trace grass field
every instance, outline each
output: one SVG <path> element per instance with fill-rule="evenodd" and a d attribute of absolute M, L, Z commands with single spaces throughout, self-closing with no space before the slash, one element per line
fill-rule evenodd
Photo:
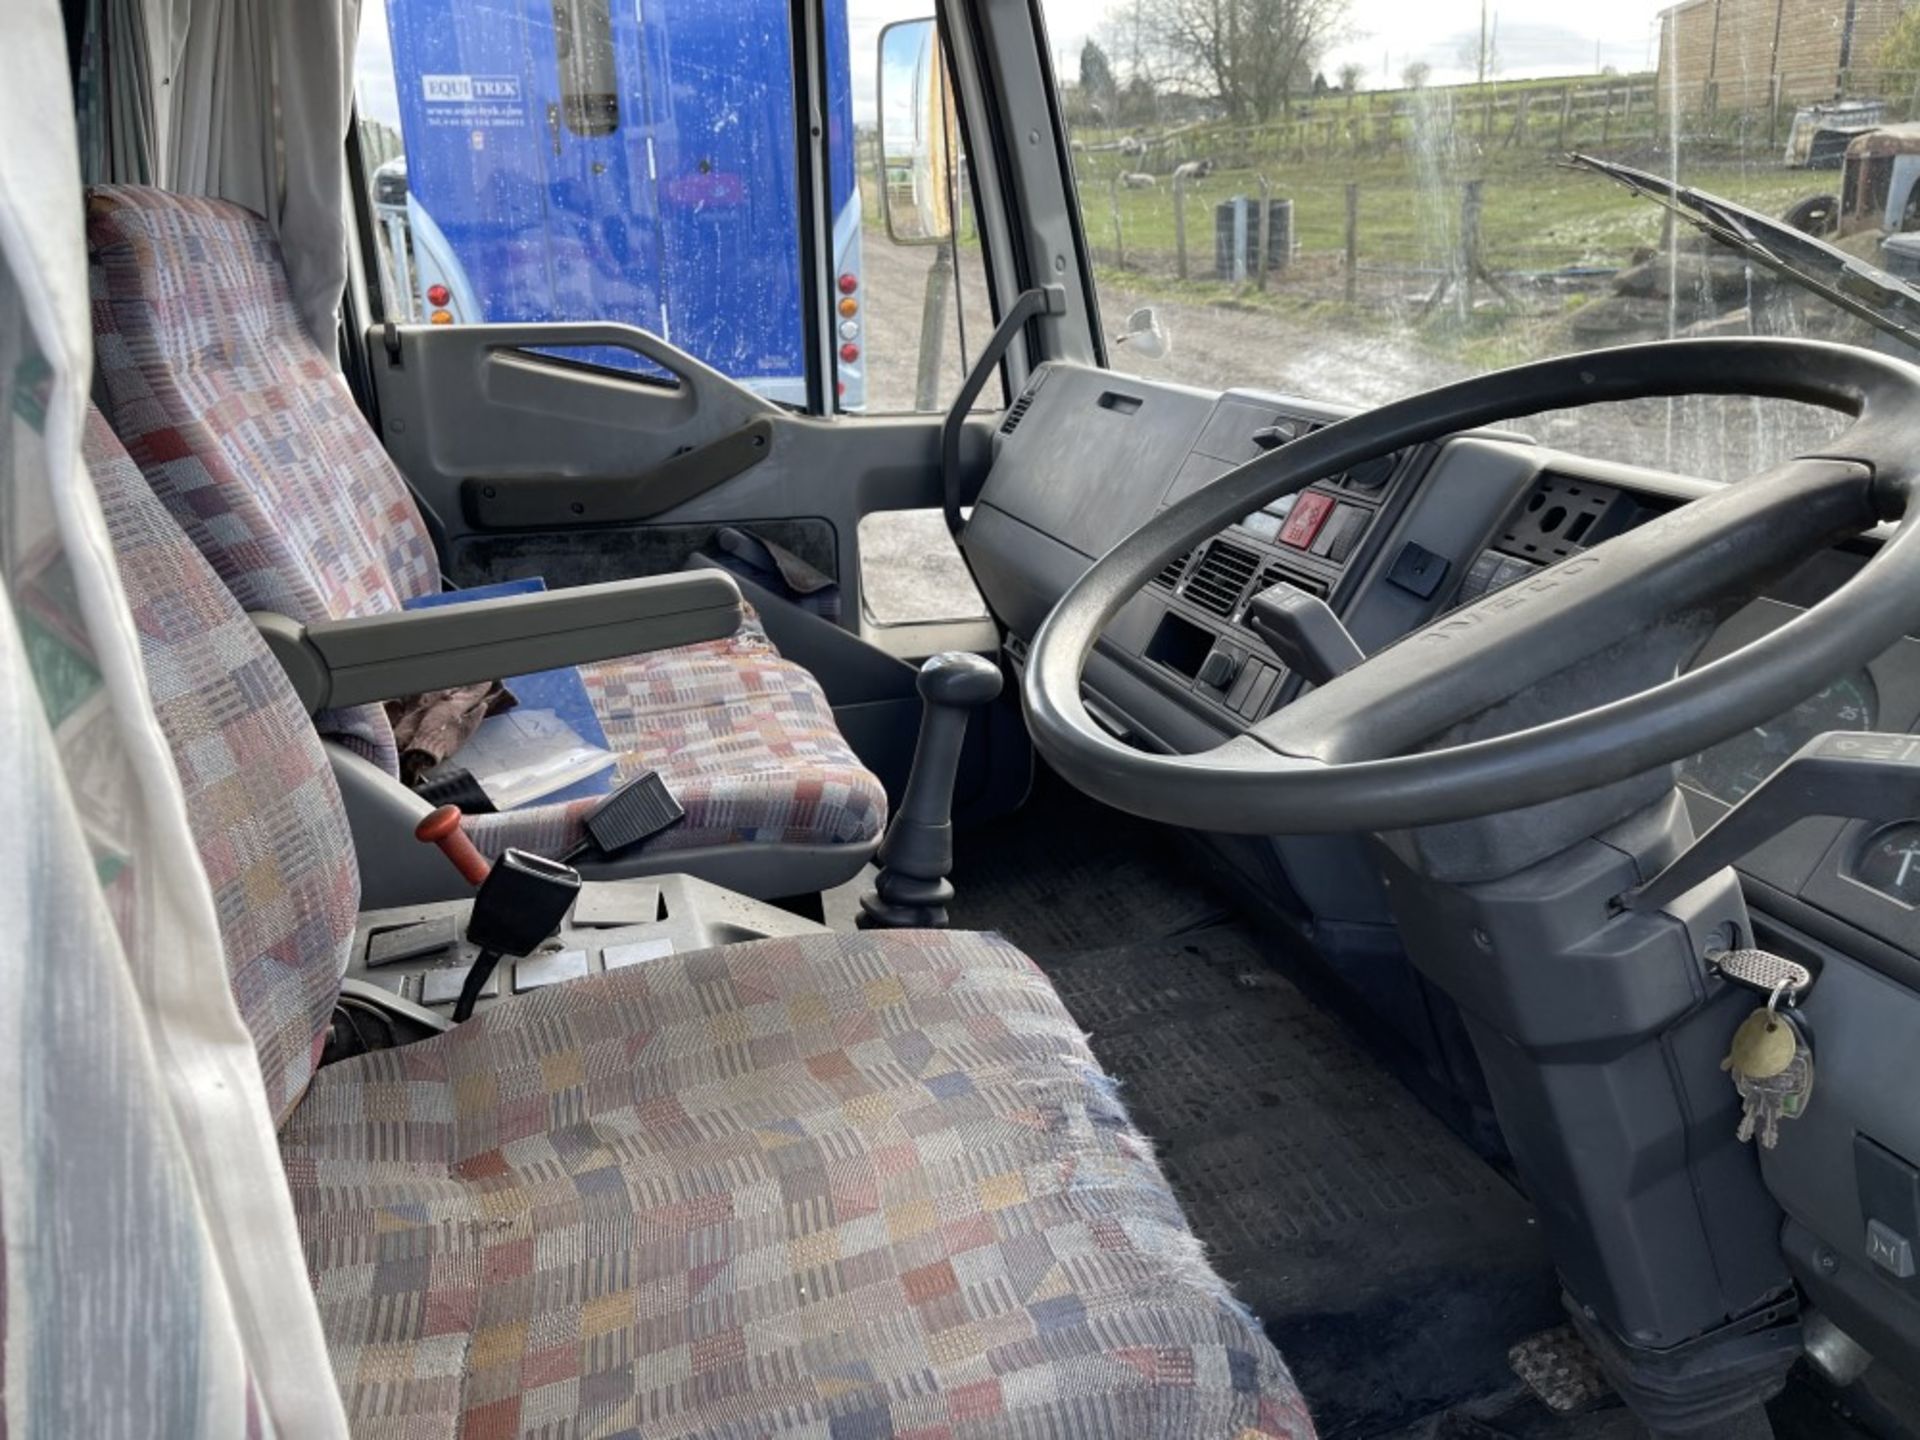
<path fill-rule="evenodd" d="M 1257 196 L 1263 173 L 1274 197 L 1292 199 L 1297 249 L 1305 255 L 1345 251 L 1345 185 L 1358 184 L 1358 255 L 1360 266 L 1442 266 L 1456 241 L 1463 182 L 1483 180 L 1482 252 L 1495 270 L 1554 270 L 1569 266 L 1623 266 L 1636 247 L 1653 244 L 1661 233 L 1662 213 L 1657 207 L 1590 173 L 1569 170 L 1544 153 L 1510 153 L 1425 164 L 1412 154 L 1274 163 L 1219 171 L 1186 187 L 1186 219 L 1190 275 L 1199 278 L 1213 271 L 1213 206 L 1238 194 Z M 1111 182 L 1126 157 L 1106 153 L 1079 155 L 1081 206 L 1090 242 L 1105 264 L 1115 262 L 1114 207 L 1119 207 L 1121 249 L 1127 263 L 1155 272 L 1170 270 L 1175 247 L 1174 201 L 1169 180 L 1152 189 L 1112 191 Z M 1682 181 L 1770 213 L 1834 183 L 1835 177 L 1786 170 L 1775 162 L 1716 159 L 1681 167 Z"/>

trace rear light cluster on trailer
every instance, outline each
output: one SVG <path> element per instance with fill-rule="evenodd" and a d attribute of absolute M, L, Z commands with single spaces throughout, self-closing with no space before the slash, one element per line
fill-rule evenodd
<path fill-rule="evenodd" d="M 861 356 L 859 315 L 860 311 L 859 288 L 859 277 L 849 271 L 838 275 L 837 286 L 840 296 L 835 307 L 838 315 L 837 334 L 840 342 L 838 351 L 841 363 L 850 364 L 858 362 Z M 844 383 L 838 388 L 844 392 Z"/>
<path fill-rule="evenodd" d="M 430 323 L 436 325 L 446 325 L 453 323 L 453 316 L 447 308 L 451 299 L 451 292 L 445 284 L 435 283 L 427 288 L 426 297 L 433 308 L 429 316 Z"/>

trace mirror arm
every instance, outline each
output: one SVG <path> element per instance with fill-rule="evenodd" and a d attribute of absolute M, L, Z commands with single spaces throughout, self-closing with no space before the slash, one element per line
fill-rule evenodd
<path fill-rule="evenodd" d="M 949 531 L 957 538 L 964 526 L 961 510 L 960 441 L 963 424 L 988 380 L 993 376 L 1012 341 L 1029 320 L 1041 315 L 1060 316 L 1067 313 L 1065 286 L 1056 284 L 1032 288 L 1021 293 L 980 352 L 943 420 L 941 438 L 941 476 L 943 488 L 943 509 Z"/>

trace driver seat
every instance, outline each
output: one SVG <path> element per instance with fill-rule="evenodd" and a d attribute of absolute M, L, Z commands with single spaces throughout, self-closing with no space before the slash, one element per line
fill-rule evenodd
<path fill-rule="evenodd" d="M 358 874 L 337 787 L 311 723 L 251 624 L 96 413 L 88 419 L 87 455 L 140 638 L 143 663 L 215 898 L 235 1004 L 254 1039 L 320 1318 L 352 1433 L 380 1439 L 556 1435 L 922 1437 L 1106 1434 L 1310 1438 L 1313 1427 L 1282 1359 L 1206 1261 L 1160 1171 L 1049 981 L 1002 938 L 945 932 L 817 933 L 671 957 L 504 1001 L 457 1028 L 420 1043 L 318 1066 L 358 908 Z"/>

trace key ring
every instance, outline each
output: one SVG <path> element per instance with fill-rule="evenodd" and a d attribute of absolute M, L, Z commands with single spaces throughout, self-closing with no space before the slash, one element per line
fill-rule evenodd
<path fill-rule="evenodd" d="M 1766 1006 L 1766 1010 L 1770 1017 L 1778 1018 L 1778 1007 L 1780 1002 L 1792 988 L 1790 979 L 1783 977 L 1776 984 L 1770 993 Z"/>

